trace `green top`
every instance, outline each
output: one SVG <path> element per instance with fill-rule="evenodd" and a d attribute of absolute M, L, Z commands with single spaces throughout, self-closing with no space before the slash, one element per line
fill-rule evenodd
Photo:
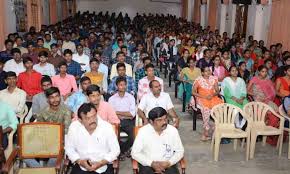
<path fill-rule="evenodd" d="M 71 122 L 72 113 L 66 106 L 62 105 L 61 105 L 57 111 L 51 110 L 49 106 L 44 109 L 37 114 L 36 118 L 38 122 L 45 122 L 60 123 L 64 125 L 65 134 L 67 134 L 69 126 L 70 126 Z"/>
<path fill-rule="evenodd" d="M 0 125 L 2 126 L 3 130 L 7 128 L 7 127 L 11 127 L 14 131 L 15 130 L 17 129 L 18 121 L 17 117 L 14 111 L 11 106 L 1 101 L 0 102 Z"/>

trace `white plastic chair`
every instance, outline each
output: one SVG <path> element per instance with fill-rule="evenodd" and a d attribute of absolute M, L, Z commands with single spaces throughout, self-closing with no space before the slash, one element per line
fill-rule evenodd
<path fill-rule="evenodd" d="M 222 138 L 229 138 L 234 139 L 234 149 L 236 152 L 237 146 L 237 139 L 242 138 L 246 138 L 247 140 L 246 155 L 246 160 L 250 159 L 249 158 L 250 139 L 251 119 L 248 118 L 241 109 L 233 105 L 225 103 L 217 105 L 216 106 L 212 108 L 211 113 L 212 118 L 213 118 L 215 123 L 215 127 L 214 134 L 213 134 L 211 147 L 214 153 L 214 161 L 218 161 L 219 150 L 220 144 Z M 246 130 L 244 131 L 235 127 L 235 119 L 240 115 L 249 122 L 248 123 Z"/>
<path fill-rule="evenodd" d="M 283 108 L 283 105 L 280 105 L 279 109 L 279 113 L 286 119 L 287 119 L 290 124 L 290 117 L 288 117 Z M 290 159 L 290 137 L 287 139 L 289 139 L 288 144 L 288 159 Z M 290 128 L 284 128 L 284 131 L 287 131 L 289 136 L 290 132 Z"/>
<path fill-rule="evenodd" d="M 19 113 L 18 116 L 20 119 L 20 123 L 18 124 L 20 124 L 24 123 L 25 119 L 25 118 L 27 115 L 29 110 L 28 109 L 27 105 L 26 104 L 23 111 L 20 115 Z"/>
<path fill-rule="evenodd" d="M 251 160 L 254 156 L 256 141 L 258 135 L 262 135 L 263 137 L 263 146 L 265 145 L 267 136 L 278 135 L 279 139 L 277 145 L 277 149 L 279 146 L 279 156 L 281 156 L 283 140 L 284 119 L 284 118 L 274 111 L 271 107 L 264 103 L 260 102 L 250 102 L 244 106 L 244 111 L 246 115 L 252 119 L 253 123 L 251 130 L 251 143 L 250 154 L 250 158 Z M 268 112 L 270 112 L 280 119 L 280 123 L 279 128 L 276 128 L 271 126 L 267 126 L 265 123 L 265 119 Z"/>

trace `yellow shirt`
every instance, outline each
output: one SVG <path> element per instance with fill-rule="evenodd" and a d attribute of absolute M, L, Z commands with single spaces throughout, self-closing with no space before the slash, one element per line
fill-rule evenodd
<path fill-rule="evenodd" d="M 83 75 L 86 76 L 90 78 L 92 84 L 97 85 L 100 87 L 102 87 L 103 83 L 103 77 L 104 77 L 103 73 L 98 72 L 97 74 L 93 74 L 92 72 L 88 72 Z"/>

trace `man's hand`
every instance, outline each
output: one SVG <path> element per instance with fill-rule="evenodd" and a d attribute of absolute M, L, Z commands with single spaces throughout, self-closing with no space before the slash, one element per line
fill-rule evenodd
<path fill-rule="evenodd" d="M 177 128 L 178 130 L 179 124 L 179 118 L 173 118 L 173 126 Z"/>
<path fill-rule="evenodd" d="M 162 161 L 164 162 L 159 162 L 159 163 L 162 167 L 164 171 L 171 166 L 170 162 L 168 161 Z"/>
<path fill-rule="evenodd" d="M 154 173 L 164 174 L 163 173 L 164 169 L 161 165 L 160 162 L 154 161 L 153 161 L 151 165 L 151 166 L 154 170 L 155 172 Z"/>
<path fill-rule="evenodd" d="M 80 166 L 84 168 L 88 171 L 94 171 L 94 169 L 89 163 L 89 159 L 85 159 L 83 160 L 78 160 L 77 162 L 79 165 Z"/>
<path fill-rule="evenodd" d="M 94 171 L 98 169 L 104 165 L 100 162 L 93 162 L 92 165 L 92 169 L 93 167 Z"/>

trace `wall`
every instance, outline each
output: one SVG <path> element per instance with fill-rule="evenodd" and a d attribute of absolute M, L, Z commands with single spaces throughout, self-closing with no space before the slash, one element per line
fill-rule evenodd
<path fill-rule="evenodd" d="M 6 19 L 6 32 L 10 32 L 5 34 L 7 34 L 16 32 L 16 18 L 14 6 L 13 2 L 10 0 L 3 0 L 4 2 L 4 7 L 5 11 L 4 15 L 6 16 L 4 16 Z M 8 16 L 9 18 L 7 21 Z"/>
<path fill-rule="evenodd" d="M 247 24 L 246 37 L 251 36 L 249 35 L 254 35 L 255 20 L 256 16 L 256 5 L 249 5 L 248 10 Z"/>
<path fill-rule="evenodd" d="M 101 11 L 106 11 L 120 13 L 118 12 L 128 13 L 129 16 L 133 17 L 135 16 L 137 12 L 142 13 L 148 13 L 171 14 L 175 15 L 178 17 L 182 16 L 181 15 L 181 4 L 171 3 L 152 2 L 149 0 L 78 0 L 77 3 L 77 11 L 81 11 L 81 12 L 89 10 L 91 12 L 96 11 L 97 13 Z M 181 2 L 181 0 L 178 1 Z M 167 0 L 162 0 L 165 1 Z"/>
<path fill-rule="evenodd" d="M 42 10 L 43 14 L 42 19 L 42 24 L 49 25 L 50 23 L 50 14 L 49 16 L 50 12 L 50 9 L 49 0 L 42 0 Z"/>

